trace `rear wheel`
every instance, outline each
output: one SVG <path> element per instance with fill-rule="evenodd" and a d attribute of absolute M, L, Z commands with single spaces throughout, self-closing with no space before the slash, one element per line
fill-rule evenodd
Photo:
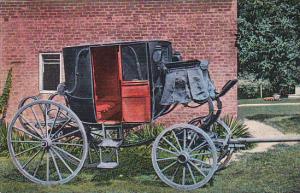
<path fill-rule="evenodd" d="M 233 149 L 231 149 L 227 146 L 229 145 L 228 142 L 231 138 L 232 137 L 232 133 L 230 128 L 225 122 L 220 119 L 219 119 L 211 125 L 209 129 L 211 133 L 216 133 L 217 135 L 216 141 L 221 141 L 222 143 L 223 144 L 218 144 L 216 145 L 218 150 L 218 170 L 220 170 L 226 168 L 229 164 L 233 154 Z"/>
<path fill-rule="evenodd" d="M 13 163 L 24 176 L 35 183 L 46 185 L 62 184 L 68 182 L 74 178 L 82 168 L 87 156 L 88 148 L 87 137 L 82 123 L 75 113 L 65 106 L 64 106 L 53 101 L 38 100 L 21 107 L 14 117 L 8 129 L 8 144 L 9 150 Z M 70 160 L 76 160 L 71 162 Z"/>
<path fill-rule="evenodd" d="M 212 177 L 217 168 L 217 153 L 215 145 L 208 135 L 201 129 L 193 125 L 187 124 L 177 124 L 165 129 L 156 139 L 153 145 L 152 152 L 152 162 L 155 170 L 160 179 L 168 185 L 177 189 L 184 190 L 192 190 L 204 186 Z"/>

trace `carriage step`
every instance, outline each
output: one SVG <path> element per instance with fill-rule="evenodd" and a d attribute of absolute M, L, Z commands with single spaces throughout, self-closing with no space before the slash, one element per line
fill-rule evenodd
<path fill-rule="evenodd" d="M 97 165 L 97 168 L 108 169 L 112 169 L 117 167 L 118 165 L 118 163 L 116 162 L 99 162 L 101 163 Z"/>
<path fill-rule="evenodd" d="M 100 147 L 104 147 L 119 148 L 121 146 L 122 142 L 122 140 L 105 139 L 104 139 L 102 141 L 98 146 Z"/>

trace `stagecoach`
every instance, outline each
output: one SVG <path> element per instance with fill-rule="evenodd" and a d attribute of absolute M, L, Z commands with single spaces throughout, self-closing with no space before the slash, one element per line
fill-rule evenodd
<path fill-rule="evenodd" d="M 219 119 L 222 108 L 221 98 L 236 84 L 237 80 L 229 80 L 219 93 L 217 92 L 209 74 L 208 68 L 209 62 L 204 60 L 195 60 L 183 61 L 179 53 L 173 51 L 171 43 L 167 41 L 138 41 L 107 44 L 83 45 L 63 48 L 65 83 L 59 85 L 56 93 L 50 96 L 48 100 L 42 100 L 35 96 L 24 98 L 20 103 L 19 109 L 12 120 L 8 130 L 8 145 L 10 154 L 15 165 L 24 176 L 33 182 L 45 185 L 60 184 L 68 182 L 74 178 L 83 167 L 106 169 L 113 169 L 119 165 L 119 148 L 149 143 L 149 139 L 131 143 L 125 140 L 129 133 L 135 131 L 139 126 L 151 123 L 158 118 L 172 112 L 177 105 L 183 105 L 187 108 L 195 108 L 200 106 L 207 105 L 207 115 L 195 117 L 186 123 L 172 125 L 164 130 L 153 140 L 152 155 L 153 168 L 161 180 L 170 186 L 178 189 L 187 190 L 198 188 L 206 184 L 218 170 L 227 165 L 235 148 L 239 147 L 248 139 L 231 139 L 231 132 L 229 127 Z M 223 135 L 219 136 L 214 129 L 216 124 L 223 129 Z"/>

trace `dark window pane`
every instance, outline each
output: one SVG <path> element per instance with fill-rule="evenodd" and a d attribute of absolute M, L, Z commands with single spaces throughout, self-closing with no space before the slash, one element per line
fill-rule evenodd
<path fill-rule="evenodd" d="M 123 76 L 123 80 L 128 80 L 126 81 L 135 80 L 146 80 L 148 79 L 147 58 L 146 44 L 136 44 L 134 45 L 126 46 L 122 47 L 122 60 Z"/>
<path fill-rule="evenodd" d="M 43 67 L 44 71 L 43 74 L 43 90 L 56 90 L 57 87 L 60 82 L 60 55 L 58 54 L 46 54 L 44 55 L 43 56 Z"/>

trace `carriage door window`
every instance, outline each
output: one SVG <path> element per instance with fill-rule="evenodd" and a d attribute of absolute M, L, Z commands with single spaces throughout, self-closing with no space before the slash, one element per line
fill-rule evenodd
<path fill-rule="evenodd" d="M 124 122 L 149 122 L 151 118 L 150 97 L 150 86 L 148 78 L 147 55 L 146 44 L 136 44 L 122 47 L 122 86 L 121 90 L 122 96 L 122 118 Z"/>
<path fill-rule="evenodd" d="M 124 81 L 141 80 L 148 80 L 147 56 L 146 48 L 146 44 L 133 44 L 135 45 L 130 45 L 122 47 L 122 64 L 123 68 L 122 72 Z"/>
<path fill-rule="evenodd" d="M 62 82 L 62 54 L 60 53 L 40 53 L 39 57 L 39 61 L 40 67 L 39 65 L 40 70 L 39 83 L 40 92 L 44 93 L 56 91 L 57 87 L 60 82 Z"/>

